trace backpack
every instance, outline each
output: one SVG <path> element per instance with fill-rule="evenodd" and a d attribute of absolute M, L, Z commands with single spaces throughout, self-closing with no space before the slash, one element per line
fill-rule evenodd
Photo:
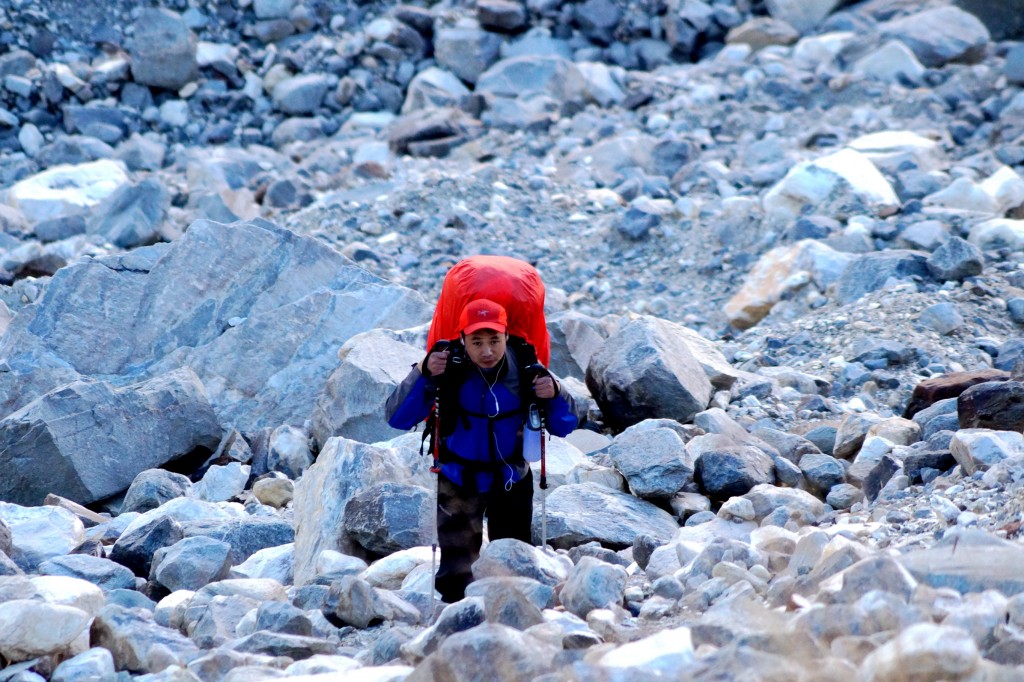
<path fill-rule="evenodd" d="M 466 258 L 455 264 L 445 276 L 428 335 L 427 349 L 431 349 L 436 341 L 457 339 L 459 335 L 458 321 L 465 304 L 477 299 L 486 298 L 504 306 L 508 316 L 508 334 L 524 340 L 535 349 L 536 357 L 546 367 L 550 361 L 550 340 L 544 313 L 545 288 L 538 272 L 530 263 L 506 256 L 479 255 Z"/>
<path fill-rule="evenodd" d="M 485 298 L 502 305 L 507 312 L 509 337 L 507 352 L 514 352 L 519 370 L 538 362 L 547 367 L 550 360 L 550 339 L 544 313 L 545 289 L 539 273 L 530 263 L 506 256 L 477 255 L 465 258 L 454 265 L 445 276 L 428 334 L 427 345 L 428 351 L 439 340 L 452 340 L 444 381 L 439 389 L 441 405 L 440 436 L 447 436 L 453 433 L 460 416 L 455 408 L 458 404 L 457 391 L 470 364 L 460 340 L 459 319 L 464 306 L 475 299 Z M 421 447 L 429 440 L 431 452 L 439 453 L 435 446 L 437 421 L 433 408 L 426 421 Z M 527 381 L 520 381 L 520 401 L 524 412 L 535 398 Z"/>

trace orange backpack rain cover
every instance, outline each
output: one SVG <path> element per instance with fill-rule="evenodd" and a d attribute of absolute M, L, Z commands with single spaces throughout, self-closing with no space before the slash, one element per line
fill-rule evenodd
<path fill-rule="evenodd" d="M 539 361 L 547 367 L 550 360 L 550 341 L 544 314 L 545 289 L 538 271 L 529 263 L 507 256 L 477 255 L 460 260 L 446 274 L 430 328 L 427 343 L 428 350 L 439 339 L 451 340 L 459 337 L 458 323 L 463 307 L 472 300 L 486 298 L 504 306 L 508 316 L 508 333 L 522 337 L 534 347 Z"/>

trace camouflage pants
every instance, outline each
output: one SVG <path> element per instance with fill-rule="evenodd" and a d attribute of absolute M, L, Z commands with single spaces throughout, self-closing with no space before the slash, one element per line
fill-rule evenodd
<path fill-rule="evenodd" d="M 489 539 L 515 538 L 531 544 L 533 488 L 532 474 L 528 473 L 526 477 L 515 484 L 507 491 L 500 484 L 496 490 L 480 493 L 455 484 L 442 475 L 438 475 L 437 528 L 441 557 L 435 584 L 445 602 L 452 603 L 464 597 L 466 587 L 472 579 L 471 566 L 479 557 L 483 536 L 483 518 L 487 517 Z"/>

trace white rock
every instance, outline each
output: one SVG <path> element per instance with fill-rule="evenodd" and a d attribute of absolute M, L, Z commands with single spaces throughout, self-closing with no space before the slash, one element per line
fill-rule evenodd
<path fill-rule="evenodd" d="M 85 629 L 90 621 L 90 615 L 80 609 L 69 606 L 48 603 L 36 600 L 15 599 L 0 604 L 0 653 L 9 660 L 18 661 L 58 652 L 72 644 Z"/>
<path fill-rule="evenodd" d="M 833 32 L 825 34 L 810 36 L 801 39 L 794 45 L 792 56 L 794 63 L 804 68 L 813 69 L 831 62 L 839 53 L 856 35 L 852 32 Z"/>
<path fill-rule="evenodd" d="M 902 77 L 913 83 L 920 83 L 926 70 L 913 53 L 902 41 L 892 39 L 879 48 L 856 61 L 850 70 L 855 74 L 888 82 L 898 82 Z"/>
<path fill-rule="evenodd" d="M 388 589 L 398 589 L 407 575 L 415 568 L 421 564 L 430 563 L 432 555 L 431 547 L 423 546 L 397 552 L 376 561 L 364 570 L 360 576 L 373 586 Z"/>
<path fill-rule="evenodd" d="M 31 158 L 35 157 L 45 143 L 45 138 L 36 126 L 31 123 L 26 123 L 21 129 L 18 134 L 19 143 L 25 154 Z"/>
<path fill-rule="evenodd" d="M 997 171 L 980 183 L 980 187 L 992 198 L 995 204 L 995 212 L 1000 215 L 1010 209 L 1015 208 L 1024 204 L 1024 179 L 1008 166 L 1003 166 Z"/>
<path fill-rule="evenodd" d="M 179 497 L 168 501 L 159 507 L 141 514 L 130 523 L 124 530 L 122 534 L 126 535 L 154 519 L 166 516 L 172 518 L 180 523 L 191 521 L 209 519 L 229 519 L 243 517 L 247 515 L 243 506 L 234 503 L 228 504 L 217 504 L 185 497 Z"/>
<path fill-rule="evenodd" d="M 273 579 L 285 586 L 293 583 L 293 573 L 292 568 L 294 556 L 294 542 L 282 546 L 264 548 L 254 553 L 242 563 L 231 568 L 231 578 L 256 578 Z"/>
<path fill-rule="evenodd" d="M 925 197 L 923 203 L 930 206 L 938 206 L 951 209 L 991 214 L 995 214 L 997 210 L 996 200 L 984 189 L 967 177 L 960 177 L 955 180 L 947 187 Z"/>
<path fill-rule="evenodd" d="M 606 107 L 620 102 L 626 97 L 621 85 L 621 77 L 617 78 L 615 74 L 621 70 L 617 71 L 602 62 L 577 62 L 576 64 L 584 78 L 585 84 L 585 90 L 588 97 L 602 106 Z"/>
<path fill-rule="evenodd" d="M 125 164 L 118 160 L 102 159 L 94 162 L 76 165 L 59 165 L 18 182 L 6 192 L 5 203 L 21 210 L 25 217 L 34 223 L 79 213 L 97 204 L 129 181 Z"/>
<path fill-rule="evenodd" d="M 659 676 L 663 675 L 670 676 L 677 670 L 693 661 L 695 656 L 690 630 L 687 626 L 664 630 L 645 638 L 621 646 L 600 657 L 599 664 L 604 667 L 621 670 L 635 670 L 638 675 Z"/>
<path fill-rule="evenodd" d="M 918 623 L 903 630 L 900 634 L 871 653 L 861 665 L 859 679 L 872 682 L 897 682 L 905 680 L 965 680 L 978 668 L 980 657 L 977 646 L 969 634 L 960 628 L 923 623 Z"/>
<path fill-rule="evenodd" d="M 87 613 L 91 617 L 96 617 L 106 602 L 106 596 L 100 587 L 83 579 L 67 576 L 32 576 L 31 581 L 38 596 L 48 603 L 57 605 L 72 606 Z"/>
<path fill-rule="evenodd" d="M 175 128 L 181 128 L 188 124 L 190 115 L 187 101 L 176 99 L 171 99 L 163 103 L 159 108 L 159 119 L 161 123 L 167 126 Z"/>
<path fill-rule="evenodd" d="M 880 216 L 887 216 L 894 212 L 900 204 L 893 188 L 866 156 L 852 149 L 845 149 L 813 161 L 802 162 L 793 167 L 782 180 L 766 193 L 763 203 L 766 213 L 775 220 L 787 221 L 797 218 L 806 206 L 816 207 L 823 204 L 841 190 L 847 190 L 870 207 Z"/>
<path fill-rule="evenodd" d="M 1014 250 L 1024 249 L 1024 220 L 1018 220 L 998 218 L 980 223 L 972 227 L 967 240 L 983 250 L 1004 247 Z"/>
<path fill-rule="evenodd" d="M 198 41 L 196 56 L 198 66 L 202 67 L 206 67 L 219 62 L 223 62 L 234 63 L 238 56 L 238 48 L 232 45 L 223 43 L 216 43 L 205 41 Z"/>
<path fill-rule="evenodd" d="M 546 462 L 549 490 L 567 483 L 566 477 L 573 468 L 586 461 L 586 455 L 577 448 L 562 438 L 551 436 L 546 442 Z M 530 463 L 536 486 L 539 486 L 540 461 Z M 536 493 L 539 494 L 539 487 Z"/>
<path fill-rule="evenodd" d="M 212 502 L 227 501 L 243 492 L 251 470 L 251 466 L 241 464 L 237 462 L 230 462 L 226 465 L 211 465 L 201 480 L 190 488 L 189 495 L 197 499 Z"/>
<path fill-rule="evenodd" d="M 400 665 L 385 665 L 383 666 L 369 666 L 346 671 L 343 675 L 344 682 L 403 682 L 413 671 L 412 667 Z M 329 682 L 339 679 L 338 673 L 328 673 L 308 675 L 288 676 L 288 682 Z"/>
<path fill-rule="evenodd" d="M 36 507 L 23 507 L 13 504 L 0 502 L 0 518 L 11 530 L 13 550 L 11 558 L 24 569 L 32 570 L 47 559 L 68 554 L 86 540 L 84 525 L 74 514 L 62 508 L 52 506 Z"/>
<path fill-rule="evenodd" d="M 954 458 L 967 475 L 971 475 L 978 471 L 983 471 L 1003 460 L 1024 455 L 1024 435 L 1018 432 L 1000 431 L 985 429 L 960 429 L 954 433 L 950 443 L 950 450 Z"/>
<path fill-rule="evenodd" d="M 911 162 L 920 170 L 928 172 L 944 167 L 947 162 L 941 145 L 936 141 L 910 131 L 902 130 L 892 130 L 863 135 L 850 142 L 848 146 L 862 153 L 877 167 L 893 173 L 906 162 Z"/>
<path fill-rule="evenodd" d="M 295 4 L 295 0 L 253 0 L 253 8 L 257 19 L 276 19 L 287 18 Z"/>
<path fill-rule="evenodd" d="M 161 626 L 177 630 L 183 630 L 185 623 L 185 614 L 188 606 L 196 592 L 189 590 L 177 590 L 160 600 L 154 610 L 154 621 Z"/>

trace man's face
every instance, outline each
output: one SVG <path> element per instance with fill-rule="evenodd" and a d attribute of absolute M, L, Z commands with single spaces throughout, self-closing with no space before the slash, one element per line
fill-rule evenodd
<path fill-rule="evenodd" d="M 494 368 L 500 362 L 506 351 L 507 334 L 489 329 L 480 329 L 463 338 L 467 354 L 473 363 L 484 369 Z"/>

